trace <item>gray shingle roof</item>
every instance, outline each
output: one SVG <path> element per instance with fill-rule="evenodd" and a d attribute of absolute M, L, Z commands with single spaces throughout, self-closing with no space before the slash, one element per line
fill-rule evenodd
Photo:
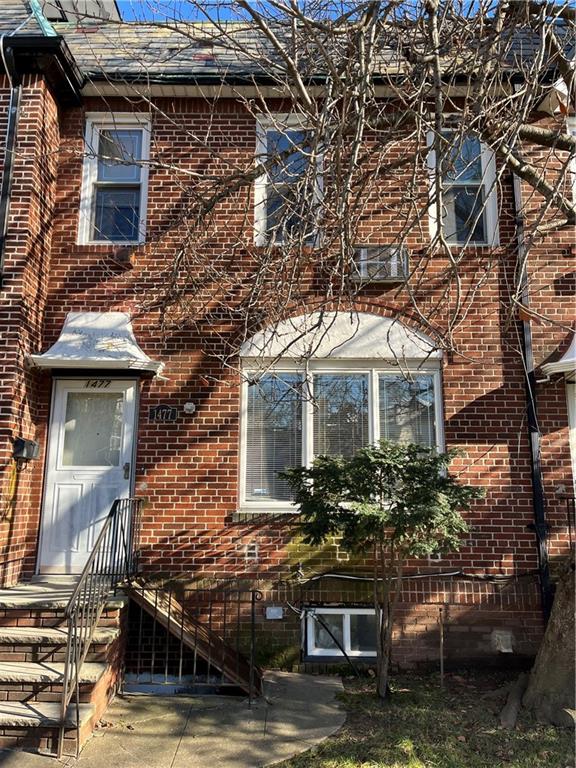
<path fill-rule="evenodd" d="M 209 23 L 125 23 L 92 20 L 81 22 L 53 22 L 52 27 L 64 39 L 80 71 L 91 78 L 111 77 L 160 81 L 179 79 L 268 78 L 281 73 L 285 66 L 262 33 L 251 24 L 244 22 L 226 22 L 219 26 Z M 517 27 L 510 30 L 505 59 L 509 68 L 535 61 L 542 42 L 540 36 L 527 28 Z M 13 31 L 29 14 L 28 4 L 23 0 L 0 0 L 0 33 Z M 320 58 L 310 44 L 310 50 L 300 52 L 299 61 L 301 71 L 309 76 L 324 74 L 317 69 Z M 379 53 L 379 65 L 389 70 L 402 65 L 405 61 L 401 52 L 383 45 Z M 329 42 L 335 61 L 349 53 L 348 42 L 342 38 Z M 288 51 L 293 47 L 289 26 L 275 26 L 275 31 Z M 44 34 L 33 16 L 20 34 Z M 558 30 L 565 40 L 567 50 L 574 47 L 574 34 L 564 25 Z"/>
<path fill-rule="evenodd" d="M 0 34 L 10 34 L 15 30 L 29 17 L 31 17 L 21 31 L 21 34 L 35 35 L 33 34 L 44 35 L 36 19 L 32 14 L 25 0 L 2 0 L 0 10 Z"/>
<path fill-rule="evenodd" d="M 261 32 L 248 22 L 224 23 L 218 27 L 210 23 L 150 24 L 102 22 L 81 26 L 71 23 L 54 23 L 55 30 L 64 37 L 81 70 L 90 76 L 124 76 L 155 80 L 218 77 L 269 76 L 283 69 L 283 64 Z M 535 61 L 542 44 L 541 36 L 529 28 L 516 27 L 508 31 L 504 61 L 509 68 Z M 383 44 L 378 54 L 380 67 L 402 66 L 404 58 L 400 52 Z M 316 68 L 320 58 L 311 47 L 310 51 L 300 53 L 300 70 L 309 75 L 323 75 Z M 330 39 L 329 46 L 334 46 L 334 60 L 349 53 L 346 41 Z M 292 45 L 289 26 L 279 26 L 274 30 L 289 51 Z M 561 25 L 558 31 L 569 50 L 574 44 L 574 34 L 565 26 Z M 341 52 L 336 48 L 343 45 Z"/>
<path fill-rule="evenodd" d="M 188 75 L 205 76 L 264 74 L 261 63 L 266 44 L 261 34 L 245 23 L 228 24 L 224 33 L 210 24 L 199 23 L 169 26 L 165 25 L 100 23 L 81 26 L 71 23 L 54 23 L 55 30 L 64 37 L 81 70 L 92 77 L 101 74 L 136 77 L 163 78 Z"/>

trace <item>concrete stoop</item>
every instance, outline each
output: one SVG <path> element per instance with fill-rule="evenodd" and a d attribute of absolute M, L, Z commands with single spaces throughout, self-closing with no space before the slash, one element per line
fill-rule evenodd
<path fill-rule="evenodd" d="M 76 718 L 80 723 L 80 747 L 91 734 L 115 694 L 121 679 L 122 659 L 122 629 L 127 601 L 122 597 L 111 599 L 102 615 L 86 660 L 80 672 L 79 701 L 73 699 L 67 710 L 65 720 L 61 723 L 61 704 L 67 631 L 64 621 L 64 612 L 74 584 L 60 580 L 54 583 L 42 582 L 21 584 L 0 591 L 0 748 L 22 750 L 53 754 L 57 752 L 60 729 L 64 727 L 64 754 L 75 754 L 77 737 Z"/>

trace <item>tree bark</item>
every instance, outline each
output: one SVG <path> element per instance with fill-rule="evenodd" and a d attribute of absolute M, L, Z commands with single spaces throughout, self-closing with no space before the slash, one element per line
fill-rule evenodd
<path fill-rule="evenodd" d="M 523 705 L 533 711 L 537 719 L 561 726 L 573 726 L 575 722 L 576 705 L 575 696 L 575 618 L 574 613 L 575 599 L 574 568 L 574 555 L 573 553 L 559 581 L 549 622 L 532 670 L 526 692 L 523 698 Z"/>

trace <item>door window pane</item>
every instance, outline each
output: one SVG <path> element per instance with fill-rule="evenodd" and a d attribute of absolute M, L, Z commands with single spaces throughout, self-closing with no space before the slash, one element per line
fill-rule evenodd
<path fill-rule="evenodd" d="M 350 614 L 349 618 L 350 624 L 350 650 L 364 652 L 376 652 L 376 619 L 373 613 L 368 615 L 364 614 Z"/>
<path fill-rule="evenodd" d="M 286 481 L 278 478 L 278 473 L 285 469 L 302 465 L 302 377 L 297 374 L 280 374 L 278 375 L 266 375 L 248 389 L 246 464 L 246 499 L 251 500 L 291 500 L 292 493 Z"/>
<path fill-rule="evenodd" d="M 343 629 L 344 616 L 336 614 L 321 614 L 322 623 L 314 618 L 314 647 L 318 649 L 333 650 L 340 651 L 334 637 L 342 647 L 344 638 Z"/>
<path fill-rule="evenodd" d="M 395 442 L 412 442 L 428 447 L 434 447 L 436 443 L 434 396 L 434 381 L 431 375 L 419 375 L 410 380 L 402 376 L 380 375 L 379 382 L 380 437 Z"/>
<path fill-rule="evenodd" d="M 123 393 L 101 393 L 69 392 L 67 396 L 62 461 L 63 466 L 119 466 L 121 459 L 121 449 L 123 418 Z"/>
<path fill-rule="evenodd" d="M 350 457 L 359 449 L 367 445 L 369 441 L 368 408 L 368 376 L 363 374 L 317 374 L 313 378 L 314 396 L 313 409 L 314 455 L 339 455 Z"/>

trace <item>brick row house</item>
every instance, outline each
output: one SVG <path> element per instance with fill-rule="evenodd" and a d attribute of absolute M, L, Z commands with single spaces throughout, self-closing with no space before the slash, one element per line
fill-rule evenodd
<path fill-rule="evenodd" d="M 164 26 L 121 25 L 114 9 L 104 18 L 79 18 L 66 10 L 40 12 L 40 4 L 13 1 L 0 8 L 2 47 L 1 101 L 3 181 L 0 205 L 1 333 L 0 428 L 2 580 L 6 588 L 71 580 L 82 572 L 114 499 L 140 497 L 139 573 L 179 593 L 198 584 L 241 584 L 260 593 L 255 609 L 256 645 L 263 659 L 284 655 L 296 662 L 341 661 L 343 653 L 311 616 L 318 611 L 352 657 L 370 660 L 369 558 L 352 558 L 336 544 L 313 551 L 295 536 L 290 490 L 276 472 L 324 453 L 348 453 L 381 437 L 461 450 L 455 464 L 464 482 L 482 486 L 487 494 L 468 514 L 470 531 L 459 552 L 411 563 L 400 597 L 393 662 L 405 665 L 438 660 L 439 620 L 443 621 L 447 660 L 520 661 L 535 654 L 551 602 L 554 562 L 567 552 L 576 445 L 573 320 L 574 232 L 566 227 L 539 239 L 528 251 L 529 306 L 511 314 L 505 299 L 517 268 L 520 207 L 529 219 L 532 190 L 513 176 L 477 138 L 468 137 L 460 151 L 473 159 L 465 187 L 479 189 L 485 204 L 472 229 L 453 210 L 453 241 L 469 240 L 471 257 L 462 261 L 462 290 L 475 292 L 473 309 L 459 318 L 452 351 L 441 347 L 423 318 L 405 310 L 413 260 L 425 249 L 429 226 L 409 230 L 401 248 L 381 250 L 394 239 L 403 180 L 397 175 L 367 202 L 358 231 L 358 273 L 368 281 L 356 284 L 353 299 L 319 313 L 314 279 L 273 331 L 263 321 L 240 333 L 233 312 L 207 300 L 207 276 L 187 298 L 192 323 L 184 313 L 169 325 L 153 298 L 191 231 L 185 218 L 189 180 L 216 177 L 225 167 L 246 168 L 283 138 L 304 129 L 285 98 L 245 62 L 202 42 L 203 29 L 193 42 Z M 191 261 L 189 269 L 214 270 L 214 282 L 232 269 L 239 284 L 255 278 L 254 262 L 275 218 L 270 176 L 261 175 L 217 202 L 202 241 L 206 262 Z M 432 259 L 418 288 L 431 309 L 443 289 L 445 266 Z M 535 124 L 558 125 L 565 115 L 550 108 L 534 117 Z M 120 671 L 112 669 L 106 692 L 93 700 L 99 715 Z M 386 280 L 369 270 L 385 252 Z M 266 97 L 268 109 L 258 120 L 252 101 Z M 458 175 L 446 177 L 446 189 L 458 199 Z M 304 383 L 314 391 L 314 399 L 303 397 Z M 493 255 L 480 262 L 473 257 L 483 250 Z M 322 168 L 329 184 L 329 157 Z M 528 407 L 532 387 L 536 411 Z"/>

